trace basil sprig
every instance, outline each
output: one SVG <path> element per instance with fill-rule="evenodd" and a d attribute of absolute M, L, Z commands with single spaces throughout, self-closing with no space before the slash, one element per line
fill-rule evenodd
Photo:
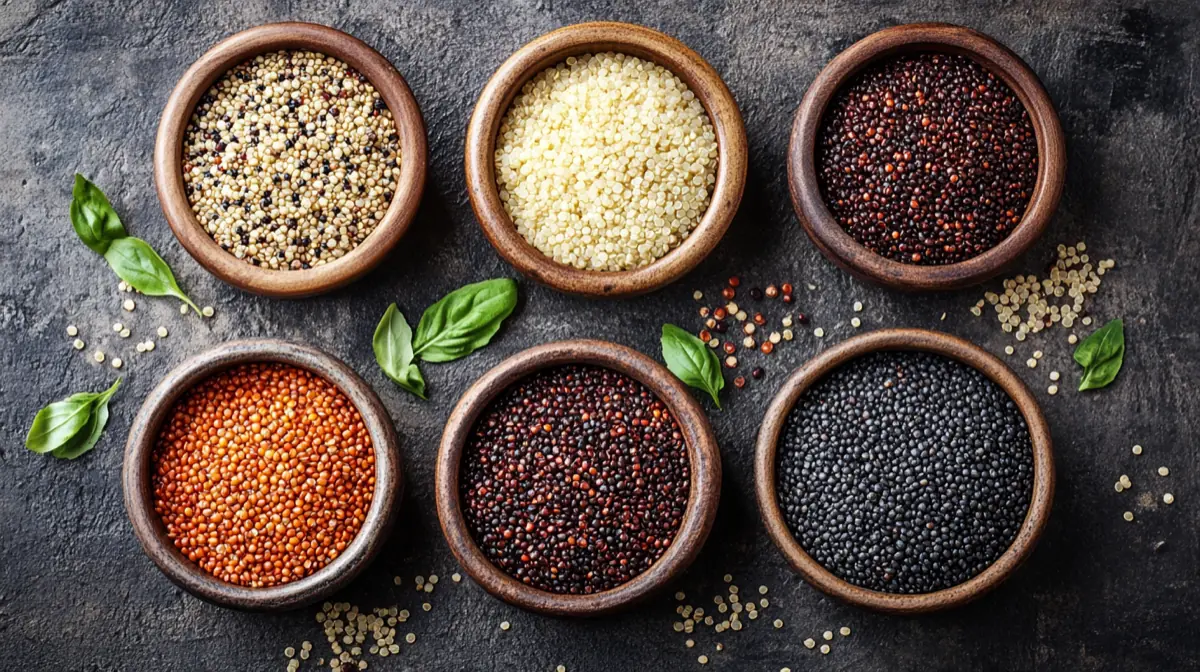
<path fill-rule="evenodd" d="M 200 308 L 181 290 L 169 266 L 145 241 L 128 235 L 119 217 L 101 190 L 81 175 L 76 174 L 70 213 L 72 225 L 79 238 L 92 250 L 103 256 L 118 277 L 143 294 L 151 296 L 171 296 L 187 304 L 198 314 L 202 315 Z"/>
<path fill-rule="evenodd" d="M 453 291 L 428 308 L 421 317 L 414 335 L 403 314 L 392 304 L 385 312 L 374 334 L 373 347 L 377 362 L 386 375 L 403 388 L 422 398 L 426 398 L 425 384 L 415 359 L 435 363 L 452 361 L 466 356 L 489 343 L 504 321 L 514 310 L 518 298 L 516 282 L 506 277 L 470 284 Z"/>
<path fill-rule="evenodd" d="M 1125 350 L 1125 340 L 1122 320 L 1118 318 L 1113 320 L 1094 332 L 1078 345 L 1073 355 L 1074 359 L 1084 370 L 1079 391 L 1103 388 L 1113 382 L 1122 367 Z"/>
<path fill-rule="evenodd" d="M 27 449 L 40 454 L 49 453 L 55 457 L 72 460 L 88 452 L 95 446 L 103 432 L 109 416 L 108 403 L 119 387 L 122 379 L 117 379 L 109 389 L 98 393 L 78 393 L 42 408 L 36 415 L 25 440 Z"/>
<path fill-rule="evenodd" d="M 663 357 L 669 370 L 683 382 L 688 385 L 708 393 L 712 398 L 718 409 L 720 409 L 719 393 L 725 384 L 717 355 L 700 339 L 676 325 L 664 324 L 662 328 L 661 344 Z"/>

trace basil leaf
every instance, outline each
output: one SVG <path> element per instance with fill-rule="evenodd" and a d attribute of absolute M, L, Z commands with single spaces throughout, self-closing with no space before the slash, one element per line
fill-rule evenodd
<path fill-rule="evenodd" d="M 117 214 L 101 190 L 81 175 L 76 174 L 70 211 L 71 224 L 79 237 L 90 249 L 104 256 L 111 242 L 116 239 L 126 237 L 127 233 Z"/>
<path fill-rule="evenodd" d="M 709 393 L 719 410 L 721 407 L 718 394 L 725 384 L 718 357 L 705 343 L 692 334 L 673 324 L 664 324 L 662 328 L 662 354 L 669 370 L 687 385 Z"/>
<path fill-rule="evenodd" d="M 169 266 L 146 242 L 134 237 L 124 237 L 112 241 L 103 256 L 119 277 L 135 289 L 146 295 L 174 297 L 187 303 L 197 314 L 201 313 L 200 308 L 188 297 L 180 289 Z"/>
<path fill-rule="evenodd" d="M 376 361 L 385 374 L 403 388 L 423 399 L 427 398 L 425 394 L 425 383 L 417 366 L 413 361 L 412 332 L 404 316 L 394 303 L 389 306 L 379 323 L 373 337 L 373 347 Z"/>
<path fill-rule="evenodd" d="M 1086 369 L 1112 358 L 1119 352 L 1123 354 L 1124 342 L 1123 321 L 1119 318 L 1109 322 L 1094 332 L 1078 345 L 1073 355 L 1076 362 Z"/>
<path fill-rule="evenodd" d="M 1124 346 L 1112 357 L 1086 369 L 1078 390 L 1083 391 L 1102 388 L 1110 384 L 1115 379 L 1123 364 Z"/>
<path fill-rule="evenodd" d="M 73 459 L 90 450 L 99 439 L 108 418 L 107 404 L 122 382 L 118 379 L 110 388 L 100 393 L 77 393 L 64 400 L 49 405 L 39 411 L 34 420 L 26 439 L 26 447 L 33 452 L 50 453 L 57 457 Z"/>
<path fill-rule="evenodd" d="M 425 311 L 417 327 L 413 353 L 428 362 L 444 362 L 459 359 L 487 344 L 498 330 L 503 320 L 511 314 L 517 304 L 517 284 L 512 279 L 500 278 L 467 285 L 450 293 Z"/>

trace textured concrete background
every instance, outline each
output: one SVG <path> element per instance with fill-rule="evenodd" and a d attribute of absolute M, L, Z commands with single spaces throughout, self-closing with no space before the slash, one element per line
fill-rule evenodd
<path fill-rule="evenodd" d="M 444 585 L 408 625 L 420 638 L 398 657 L 372 661 L 372 670 L 595 670 L 696 669 L 698 653 L 714 655 L 708 670 L 799 670 L 1179 670 L 1200 668 L 1200 479 L 1197 444 L 1200 323 L 1195 311 L 1200 123 L 1197 118 L 1200 11 L 1193 0 L 1157 3 L 1099 0 L 746 2 L 498 0 L 492 3 L 287 1 L 128 3 L 111 0 L 0 0 L 0 274 L 0 335 L 0 667 L 25 670 L 282 670 L 284 647 L 311 638 L 325 656 L 312 609 L 281 615 L 244 614 L 206 605 L 174 588 L 140 552 L 123 512 L 119 480 L 123 439 L 142 396 L 169 368 L 202 349 L 238 337 L 278 337 L 310 343 L 343 358 L 378 390 L 397 424 L 411 469 L 402 525 L 379 560 L 339 598 L 365 606 L 418 606 L 414 593 L 393 589 L 391 576 L 455 570 L 437 527 L 432 498 L 432 463 L 442 424 L 460 392 L 488 367 L 532 344 L 573 336 L 607 337 L 655 355 L 661 321 L 694 324 L 693 288 L 715 292 L 730 273 L 752 282 L 816 283 L 798 302 L 830 335 L 822 342 L 808 336 L 777 352 L 768 378 L 711 413 L 724 452 L 726 480 L 718 523 L 701 558 L 676 588 L 708 601 L 727 571 L 746 587 L 768 584 L 782 632 L 761 621 L 740 633 L 698 635 L 696 650 L 671 630 L 673 602 L 668 596 L 618 617 L 583 622 L 542 618 L 505 606 L 469 583 Z M 1111 388 L 1085 396 L 1073 392 L 1077 377 L 1061 330 L 1023 345 L 1015 369 L 1037 391 L 1054 430 L 1060 483 L 1051 526 L 1030 562 L 994 595 L 953 613 L 924 618 L 885 617 L 830 602 L 793 575 L 761 529 L 752 497 L 751 449 L 762 411 L 786 371 L 849 334 L 850 303 L 863 299 L 865 325 L 938 327 L 1000 351 L 1008 342 L 990 321 L 967 313 L 982 290 L 911 297 L 860 284 L 826 262 L 803 235 L 789 204 L 783 169 L 790 118 L 810 80 L 835 53 L 877 28 L 919 20 L 947 20 L 983 30 L 1010 46 L 1038 71 L 1061 112 L 1071 158 L 1066 194 L 1048 234 L 1021 264 L 1040 273 L 1055 244 L 1085 238 L 1094 254 L 1119 260 L 1092 307 L 1099 318 L 1125 317 L 1130 346 L 1123 373 Z M 647 298 L 601 302 L 578 301 L 522 281 L 522 305 L 491 347 L 457 364 L 423 366 L 433 400 L 423 403 L 388 382 L 374 364 L 369 341 L 378 317 L 391 300 L 414 316 L 443 293 L 465 282 L 512 273 L 482 238 L 465 199 L 461 159 L 464 129 L 476 96 L 493 69 L 521 44 L 557 26 L 598 18 L 632 21 L 662 29 L 694 47 L 722 73 L 742 107 L 751 144 L 750 180 L 740 214 L 718 250 L 690 277 Z M 380 50 L 407 78 L 424 112 L 430 143 L 429 180 L 418 221 L 385 265 L 344 291 L 302 302 L 267 301 L 226 287 L 191 261 L 166 228 L 151 183 L 151 153 L 158 114 L 177 78 L 209 45 L 242 28 L 284 19 L 312 20 L 348 31 Z M 172 300 L 142 300 L 133 316 L 120 311 L 114 275 L 74 237 L 67 219 L 71 174 L 83 171 L 106 190 L 131 232 L 147 239 L 170 261 L 190 295 L 218 308 L 215 320 L 181 319 Z M 95 452 L 71 464 L 25 451 L 22 436 L 39 406 L 78 390 L 105 388 L 115 372 L 87 359 L 95 345 L 130 351 L 108 430 Z M 856 633 L 824 658 L 801 647 L 802 638 L 846 623 Z M 131 345 L 162 323 L 173 332 L 154 353 L 136 356 Z M 63 331 L 68 323 L 80 325 L 90 349 L 75 353 Z M 1046 396 L 1048 369 L 1065 371 L 1064 393 Z M 108 326 L 117 319 L 133 324 L 135 339 L 116 340 Z M 1111 485 L 1122 472 L 1133 477 L 1136 494 L 1116 495 Z M 1037 371 L 1019 365 L 1036 346 L 1048 354 Z M 1172 508 L 1156 503 L 1168 484 L 1179 500 Z M 1161 463 L 1173 468 L 1169 480 L 1151 474 Z M 1129 454 L 1135 441 L 1148 449 L 1139 460 Z M 1137 512 L 1137 523 L 1121 521 L 1125 509 Z"/>

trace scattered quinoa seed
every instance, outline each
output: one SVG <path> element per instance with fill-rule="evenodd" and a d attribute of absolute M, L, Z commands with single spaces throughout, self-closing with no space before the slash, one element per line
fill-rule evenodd
<path fill-rule="evenodd" d="M 831 641 L 832 640 L 834 636 L 832 631 L 825 631 L 822 635 L 823 639 L 827 641 Z"/>
<path fill-rule="evenodd" d="M 820 652 L 825 655 L 829 654 L 831 650 L 831 647 L 827 644 L 823 644 L 820 648 Z"/>
<path fill-rule="evenodd" d="M 1162 466 L 1157 469 L 1159 475 L 1165 477 L 1169 475 L 1169 470 L 1166 466 Z"/>
<path fill-rule="evenodd" d="M 187 314 L 189 310 L 189 306 L 186 304 L 181 304 L 179 310 L 180 314 L 186 315 Z"/>
<path fill-rule="evenodd" d="M 1059 389 L 1057 385 L 1051 384 L 1047 389 L 1048 394 L 1052 395 L 1056 395 Z"/>
<path fill-rule="evenodd" d="M 825 334 L 823 328 L 818 327 L 813 330 L 814 335 L 818 338 L 822 338 Z"/>
<path fill-rule="evenodd" d="M 1036 368 L 1038 362 L 1037 359 L 1033 358 L 1028 358 L 1030 359 L 1027 359 L 1026 363 L 1029 368 Z"/>
<path fill-rule="evenodd" d="M 708 663 L 709 659 L 707 655 L 706 655 L 701 654 L 697 659 L 699 664 L 704 665 Z"/>
<path fill-rule="evenodd" d="M 68 336 L 73 337 L 77 336 L 79 332 L 78 333 L 78 328 L 74 325 L 68 325 L 66 331 Z"/>
<path fill-rule="evenodd" d="M 500 624 L 500 629 L 503 631 L 508 631 L 511 627 L 511 623 L 507 621 L 502 621 Z"/>
<path fill-rule="evenodd" d="M 853 327 L 857 329 L 857 328 L 861 327 L 861 320 L 857 317 L 853 317 L 850 322 L 852 326 Z"/>
<path fill-rule="evenodd" d="M 1125 511 L 1123 514 L 1124 521 L 1131 522 L 1134 520 L 1134 514 L 1130 511 Z"/>
<path fill-rule="evenodd" d="M 201 312 L 204 317 L 209 318 L 213 316 L 215 312 L 213 306 L 204 306 Z"/>
<path fill-rule="evenodd" d="M 851 633 L 851 629 L 847 626 L 842 626 L 839 630 L 839 634 L 844 637 L 848 637 Z"/>
<path fill-rule="evenodd" d="M 775 619 L 773 623 L 774 627 L 777 629 L 781 629 L 784 625 L 784 621 L 781 619 Z"/>
<path fill-rule="evenodd" d="M 1050 380 L 1053 381 L 1058 381 L 1060 378 L 1060 372 L 1056 371 L 1051 371 L 1049 375 Z"/>
<path fill-rule="evenodd" d="M 1168 492 L 1163 495 L 1162 499 L 1164 503 L 1170 505 L 1176 500 L 1173 494 Z"/>
<path fill-rule="evenodd" d="M 97 350 L 93 356 L 96 362 L 102 363 L 105 359 L 105 355 L 103 351 Z"/>
<path fill-rule="evenodd" d="M 124 326 L 121 322 L 117 322 L 112 325 L 113 331 L 117 333 L 121 332 L 124 328 Z"/>
<path fill-rule="evenodd" d="M 123 360 L 120 358 L 114 358 L 111 362 L 111 366 L 117 369 L 121 368 L 123 364 Z"/>
<path fill-rule="evenodd" d="M 136 306 L 135 302 L 131 299 L 125 299 L 122 305 L 123 309 L 128 312 L 132 312 Z"/>
<path fill-rule="evenodd" d="M 168 335 L 168 330 L 163 326 L 158 326 L 156 334 L 161 338 L 166 338 Z"/>
<path fill-rule="evenodd" d="M 1143 452 L 1143 447 L 1140 445 L 1134 445 L 1132 448 L 1132 453 L 1135 455 L 1141 455 Z"/>
<path fill-rule="evenodd" d="M 806 648 L 813 649 L 816 645 L 816 641 L 812 638 L 806 638 L 803 643 Z"/>
<path fill-rule="evenodd" d="M 76 338 L 73 343 L 73 347 L 77 350 L 81 350 L 85 347 L 85 343 L 82 339 Z"/>
<path fill-rule="evenodd" d="M 1005 354 L 1010 356 L 1014 354 L 1015 350 L 1014 350 L 1013 346 L 1009 345 L 1005 347 Z"/>
<path fill-rule="evenodd" d="M 460 574 L 456 572 L 451 575 L 451 580 L 455 583 L 460 583 L 462 578 L 461 574 Z"/>
<path fill-rule="evenodd" d="M 861 301 L 858 301 L 854 302 L 853 307 L 854 312 L 861 312 L 863 309 L 863 305 Z"/>

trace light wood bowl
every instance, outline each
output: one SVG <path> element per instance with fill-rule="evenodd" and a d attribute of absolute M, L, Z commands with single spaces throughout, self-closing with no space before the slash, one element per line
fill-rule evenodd
<path fill-rule="evenodd" d="M 344 363 L 314 348 L 273 339 L 229 342 L 192 357 L 170 372 L 148 395 L 133 422 L 126 445 L 122 475 L 125 507 L 135 534 L 146 554 L 172 582 L 199 598 L 218 605 L 253 611 L 280 611 L 308 605 L 330 596 L 357 576 L 379 552 L 394 523 L 403 490 L 403 467 L 396 434 L 388 413 L 372 389 Z M 175 403 L 192 387 L 215 374 L 238 365 L 258 362 L 279 362 L 307 369 L 338 387 L 358 409 L 371 438 L 375 456 L 376 482 L 370 507 L 360 531 L 341 555 L 309 576 L 277 586 L 258 588 L 247 587 L 221 581 L 188 559 L 174 546 L 159 515 L 155 512 L 151 472 L 156 440 Z"/>
<path fill-rule="evenodd" d="M 593 616 L 614 612 L 647 597 L 663 588 L 690 565 L 704 544 L 713 523 L 719 501 L 722 472 L 719 448 L 706 416 L 685 386 L 661 364 L 630 348 L 608 342 L 589 340 L 568 340 L 536 346 L 508 358 L 476 381 L 460 399 L 447 421 L 437 459 L 435 489 L 438 518 L 451 550 L 468 575 L 495 597 L 528 610 L 559 616 Z M 687 443 L 691 478 L 688 504 L 680 527 L 670 547 L 649 569 L 617 588 L 589 595 L 563 595 L 536 589 L 513 578 L 490 562 L 477 546 L 467 526 L 461 508 L 459 484 L 460 466 L 464 448 L 476 421 L 498 394 L 536 371 L 568 364 L 591 364 L 614 370 L 640 382 L 665 403 L 674 416 Z"/>
<path fill-rule="evenodd" d="M 833 59 L 810 86 L 797 111 L 792 128 L 788 154 L 788 172 L 790 191 L 795 211 L 808 236 L 827 258 L 855 275 L 897 290 L 947 290 L 978 284 L 1002 272 L 1030 248 L 1044 232 L 1056 210 L 1064 186 L 1067 160 L 1064 137 L 1056 109 L 1036 74 L 1017 55 L 988 36 L 967 28 L 941 23 L 907 24 L 882 30 L 860 40 Z M 833 218 L 822 197 L 815 157 L 817 138 L 826 110 L 838 91 L 863 69 L 879 61 L 901 54 L 932 51 L 968 56 L 1004 81 L 1016 94 L 1028 111 L 1037 139 L 1039 165 L 1034 190 L 1022 220 L 1007 238 L 991 249 L 966 261 L 940 266 L 906 264 L 882 257 L 862 246 Z"/>
<path fill-rule="evenodd" d="M 327 292 L 353 282 L 380 263 L 406 232 L 419 206 L 426 175 L 426 132 L 419 107 L 404 79 L 384 57 L 360 40 L 335 29 L 315 24 L 294 22 L 262 25 L 240 32 L 215 45 L 186 71 L 168 99 L 158 127 L 154 156 L 154 177 L 159 200 L 169 225 L 188 253 L 210 272 L 227 283 L 253 293 L 280 298 L 299 298 Z M 336 57 L 362 73 L 381 95 L 393 116 L 401 150 L 400 177 L 389 207 L 375 229 L 364 241 L 341 259 L 305 270 L 274 270 L 255 266 L 222 249 L 201 226 L 186 197 L 182 172 L 183 139 L 191 116 L 201 96 L 228 70 L 260 54 L 284 50 L 309 50 Z"/>
<path fill-rule="evenodd" d="M 466 180 L 470 201 L 483 232 L 502 257 L 524 275 L 563 292 L 592 297 L 624 297 L 650 292 L 678 279 L 699 264 L 724 236 L 740 203 L 746 181 L 748 145 L 742 118 L 735 100 L 718 73 L 694 51 L 672 37 L 642 26 L 612 22 L 581 23 L 556 30 L 529 42 L 503 63 L 484 87 L 468 126 L 465 155 Z M 698 225 L 679 246 L 649 265 L 634 270 L 610 272 L 576 269 L 553 260 L 528 243 L 521 235 L 500 200 L 494 167 L 495 139 L 503 117 L 522 86 L 538 74 L 571 56 L 610 51 L 623 53 L 651 61 L 672 71 L 695 93 L 710 117 L 718 142 L 718 168 L 711 203 Z"/>
<path fill-rule="evenodd" d="M 998 359 L 970 342 L 939 332 L 917 329 L 885 329 L 856 336 L 821 353 L 793 373 L 772 400 L 758 434 L 755 464 L 756 493 L 761 515 L 770 536 L 790 564 L 810 584 L 827 594 L 852 604 L 884 612 L 903 614 L 924 613 L 957 607 L 984 595 L 1005 580 L 1030 554 L 1048 522 L 1054 494 L 1055 476 L 1052 442 L 1049 428 L 1034 396 L 1015 374 Z M 1010 547 L 982 573 L 959 585 L 932 593 L 916 594 L 897 594 L 871 590 L 851 584 L 824 568 L 801 547 L 790 531 L 778 503 L 776 484 L 777 445 L 789 414 L 800 397 L 807 389 L 847 362 L 873 352 L 897 350 L 923 351 L 943 355 L 975 368 L 1003 389 L 1017 405 L 1027 424 L 1032 444 L 1034 473 L 1031 500 L 1023 523 Z"/>

